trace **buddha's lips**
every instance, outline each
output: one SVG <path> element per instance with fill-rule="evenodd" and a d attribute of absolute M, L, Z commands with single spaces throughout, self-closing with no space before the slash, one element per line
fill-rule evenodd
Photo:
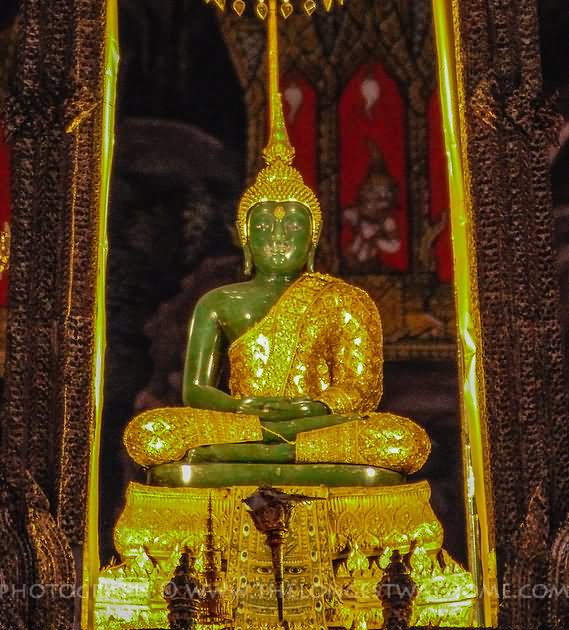
<path fill-rule="evenodd" d="M 294 248 L 292 244 L 281 244 L 271 245 L 269 244 L 265 245 L 263 249 L 265 254 L 269 257 L 280 256 L 285 256 L 291 253 Z"/>

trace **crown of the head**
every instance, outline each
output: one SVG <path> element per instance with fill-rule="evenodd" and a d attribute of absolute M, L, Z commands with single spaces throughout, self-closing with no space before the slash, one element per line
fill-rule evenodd
<path fill-rule="evenodd" d="M 281 94 L 273 94 L 271 125 L 269 141 L 263 152 L 263 157 L 266 165 L 258 174 L 255 181 L 244 193 L 239 203 L 237 215 L 237 227 L 242 245 L 246 245 L 249 239 L 248 222 L 248 216 L 251 209 L 257 204 L 269 201 L 281 202 L 294 201 L 300 203 L 306 207 L 311 217 L 312 229 L 312 242 L 316 248 L 319 239 L 322 223 L 322 214 L 319 202 L 314 192 L 306 185 L 300 172 L 292 166 L 295 151 L 290 142 L 286 128 L 282 108 Z"/>
<path fill-rule="evenodd" d="M 307 208 L 311 218 L 312 228 L 312 242 L 316 248 L 321 231 L 322 217 L 320 205 L 315 194 L 304 182 L 302 176 L 298 170 L 281 160 L 277 159 L 263 168 L 259 173 L 254 183 L 244 193 L 239 204 L 237 216 L 237 225 L 242 246 L 249 241 L 248 216 L 251 209 L 257 204 L 269 201 L 281 202 L 294 201 L 300 203 Z"/>

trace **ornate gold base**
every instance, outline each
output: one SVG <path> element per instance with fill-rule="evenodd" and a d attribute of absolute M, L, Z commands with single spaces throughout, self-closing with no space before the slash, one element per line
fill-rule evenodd
<path fill-rule="evenodd" d="M 285 551 L 285 616 L 291 630 L 325 630 L 329 628 L 381 628 L 383 620 L 381 607 L 375 591 L 394 548 L 407 555 L 412 577 L 419 588 L 412 623 L 416 625 L 455 626 L 472 626 L 476 594 L 471 575 L 442 549 L 443 530 L 430 505 L 430 487 L 425 481 L 406 485 L 377 488 L 282 487 L 285 492 L 296 492 L 325 499 L 298 507 L 294 512 Z M 208 500 L 212 499 L 215 545 L 220 551 L 225 593 L 233 608 L 236 630 L 278 629 L 270 553 L 262 536 L 255 529 L 242 500 L 254 492 L 255 487 L 236 486 L 229 488 L 163 488 L 131 483 L 127 492 L 126 506 L 115 529 L 115 543 L 123 563 L 104 568 L 100 574 L 96 606 L 97 628 L 108 630 L 143 627 L 168 627 L 166 608 L 161 591 L 172 575 L 184 546 L 199 555 L 205 543 Z"/>

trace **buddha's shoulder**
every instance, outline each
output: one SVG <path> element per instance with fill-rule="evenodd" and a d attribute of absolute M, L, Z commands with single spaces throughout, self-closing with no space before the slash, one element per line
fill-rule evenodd
<path fill-rule="evenodd" d="M 354 298 L 365 301 L 371 301 L 371 298 L 365 290 L 338 277 L 323 273 L 315 272 L 305 274 L 307 281 L 312 283 L 322 289 L 323 296 L 335 296 L 339 298 L 345 298 L 349 299 Z"/>
<path fill-rule="evenodd" d="M 222 304 L 242 301 L 254 292 L 254 288 L 251 282 L 238 282 L 218 287 L 211 290 L 206 293 L 200 298 L 199 303 L 203 308 L 209 306 L 214 308 Z"/>

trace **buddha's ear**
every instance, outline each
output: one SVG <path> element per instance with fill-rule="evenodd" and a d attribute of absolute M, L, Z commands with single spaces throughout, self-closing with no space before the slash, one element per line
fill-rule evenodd
<path fill-rule="evenodd" d="M 309 272 L 314 272 L 315 255 L 316 249 L 315 250 L 314 244 L 311 244 L 308 252 L 306 266 L 306 270 Z"/>
<path fill-rule="evenodd" d="M 252 269 L 253 265 L 252 260 L 252 254 L 248 243 L 244 245 L 243 244 L 244 266 L 243 271 L 244 275 L 249 276 L 252 274 Z"/>

